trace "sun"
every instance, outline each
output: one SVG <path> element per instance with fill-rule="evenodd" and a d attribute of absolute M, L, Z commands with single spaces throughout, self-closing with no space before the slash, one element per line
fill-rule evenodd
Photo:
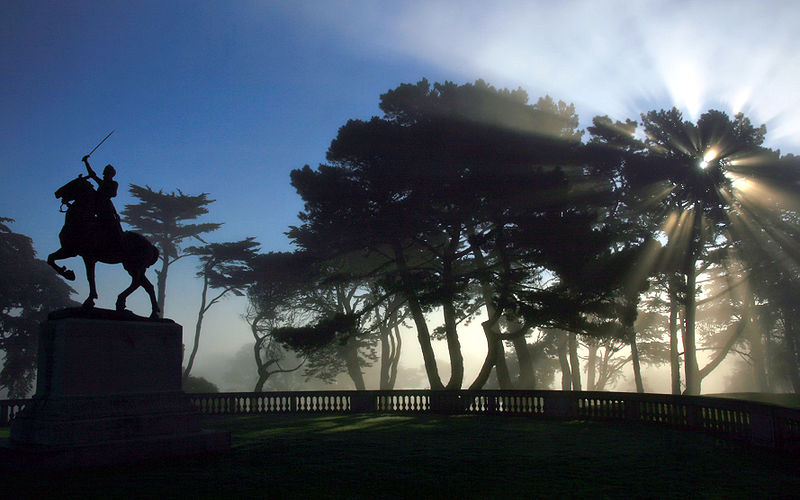
<path fill-rule="evenodd" d="M 718 153 L 713 149 L 709 149 L 704 155 L 702 160 L 699 163 L 700 168 L 703 169 L 707 168 L 710 163 L 716 158 Z"/>

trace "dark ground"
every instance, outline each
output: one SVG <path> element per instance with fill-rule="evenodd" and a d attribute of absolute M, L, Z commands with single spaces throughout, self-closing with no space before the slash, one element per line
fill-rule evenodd
<path fill-rule="evenodd" d="M 7 498 L 225 498 L 229 497 L 288 498 L 426 498 L 580 497 L 619 498 L 787 498 L 800 495 L 800 459 L 705 435 L 653 426 L 610 422 L 549 421 L 503 416 L 277 416 L 205 417 L 205 427 L 232 431 L 232 450 L 226 453 L 60 474 L 0 475 Z"/>

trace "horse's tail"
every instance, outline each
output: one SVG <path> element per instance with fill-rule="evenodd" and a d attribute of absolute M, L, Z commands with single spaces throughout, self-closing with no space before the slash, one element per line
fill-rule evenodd
<path fill-rule="evenodd" d="M 150 251 L 151 253 L 150 258 L 148 262 L 147 267 L 154 265 L 157 261 L 159 257 L 160 253 L 157 247 L 151 243 L 148 240 L 148 243 L 150 243 Z"/>

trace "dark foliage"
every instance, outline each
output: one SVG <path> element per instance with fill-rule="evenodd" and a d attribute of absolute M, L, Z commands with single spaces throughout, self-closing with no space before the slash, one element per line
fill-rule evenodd
<path fill-rule="evenodd" d="M 3 368 L 0 372 L 0 387 L 7 388 L 9 397 L 24 397 L 30 392 L 36 372 L 37 341 L 40 322 L 46 319 L 48 312 L 56 309 L 78 305 L 69 296 L 75 291 L 56 275 L 47 263 L 37 258 L 31 239 L 24 235 L 12 232 L 7 224 L 13 220 L 0 217 L 0 300 L 0 347 L 4 352 Z"/>

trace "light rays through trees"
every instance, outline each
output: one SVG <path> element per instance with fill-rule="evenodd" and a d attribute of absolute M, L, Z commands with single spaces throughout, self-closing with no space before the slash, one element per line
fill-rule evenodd
<path fill-rule="evenodd" d="M 662 272 L 672 276 L 671 300 L 677 300 L 681 309 L 678 326 L 682 333 L 686 391 L 691 394 L 700 393 L 700 381 L 718 364 L 752 320 L 754 303 L 754 274 L 763 266 L 776 265 L 796 276 L 796 242 L 784 221 L 800 201 L 790 188 L 775 186 L 775 176 L 791 168 L 780 164 L 793 162 L 761 147 L 766 131 L 764 127 L 756 128 L 740 113 L 731 120 L 723 113 L 711 111 L 702 115 L 696 123 L 685 121 L 678 109 L 643 114 L 645 138 L 642 149 L 629 159 L 634 198 L 643 201 L 635 208 L 661 221 L 655 234 L 662 246 L 643 253 L 630 273 L 642 276 L 654 276 Z M 738 316 L 729 313 L 728 335 L 712 349 L 711 361 L 701 370 L 697 357 L 698 350 L 708 349 L 695 344 L 701 306 L 713 301 L 738 303 Z M 791 173 L 785 180 L 796 183 Z"/>

